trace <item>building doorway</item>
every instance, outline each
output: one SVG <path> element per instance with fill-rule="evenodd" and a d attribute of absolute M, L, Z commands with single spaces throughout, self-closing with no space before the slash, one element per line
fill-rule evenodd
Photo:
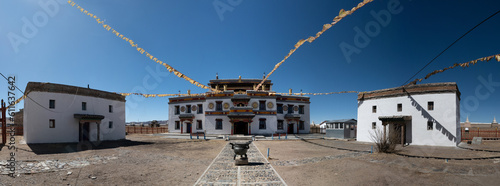
<path fill-rule="evenodd" d="M 191 123 L 187 123 L 186 132 L 187 133 L 192 133 L 192 124 Z"/>
<path fill-rule="evenodd" d="M 289 123 L 287 129 L 287 133 L 290 134 L 294 134 L 294 128 L 292 123 Z"/>
<path fill-rule="evenodd" d="M 79 131 L 79 141 L 82 142 L 89 141 L 90 139 L 90 126 L 89 122 L 85 122 L 82 124 L 80 124 Z"/>
<path fill-rule="evenodd" d="M 234 134 L 239 134 L 248 135 L 248 122 L 238 122 L 234 123 Z"/>
<path fill-rule="evenodd" d="M 399 144 L 405 144 L 405 140 L 406 136 L 404 130 L 404 124 L 389 124 L 390 128 L 389 129 L 389 138 L 393 139 L 394 143 Z"/>

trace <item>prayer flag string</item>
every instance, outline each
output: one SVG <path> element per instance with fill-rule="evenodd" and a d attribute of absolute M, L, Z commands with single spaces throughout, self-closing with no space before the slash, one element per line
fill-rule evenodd
<path fill-rule="evenodd" d="M 340 9 L 339 15 L 334 18 L 332 23 L 326 24 L 324 24 L 322 30 L 318 32 L 315 36 L 310 36 L 309 38 L 300 40 L 294 45 L 294 49 L 290 50 L 290 51 L 280 62 L 276 64 L 272 71 L 258 84 L 254 90 L 258 90 L 262 85 L 270 76 L 270 75 L 274 73 L 275 70 L 281 66 L 283 62 L 289 58 L 295 51 L 307 41 L 311 43 L 319 37 L 327 30 L 337 23 L 345 17 L 351 14 L 357 10 L 358 9 L 362 7 L 366 4 L 371 2 L 374 0 L 364 0 L 364 1 L 360 3 L 355 7 L 354 7 L 350 10 L 345 11 L 344 9 Z"/>
<path fill-rule="evenodd" d="M 77 4 L 73 1 L 71 0 L 66 1 L 72 6 L 75 7 L 83 13 L 88 16 L 96 20 L 98 24 L 102 25 L 105 30 L 113 32 L 112 33 L 112 34 L 130 44 L 130 46 L 135 48 L 140 54 L 144 55 L 151 60 L 159 64 L 164 66 L 171 73 L 173 73 L 180 78 L 184 79 L 192 84 L 201 88 L 206 89 L 217 92 L 218 90 L 213 89 L 194 80 L 183 74 L 171 66 L 164 62 L 158 59 L 151 54 L 147 52 L 144 48 L 139 47 L 137 43 L 136 43 L 131 39 L 126 37 L 121 33 L 111 27 L 98 17 L 82 7 Z"/>

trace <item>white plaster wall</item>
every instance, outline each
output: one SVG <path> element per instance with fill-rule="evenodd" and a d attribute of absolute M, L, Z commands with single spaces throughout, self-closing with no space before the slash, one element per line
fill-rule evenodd
<path fill-rule="evenodd" d="M 231 133 L 231 123 L 229 122 L 229 118 L 225 115 L 209 115 L 211 116 L 206 116 L 205 120 L 205 124 L 206 130 L 208 134 L 226 134 L 230 135 Z M 216 119 L 222 119 L 222 123 L 223 125 L 222 130 L 217 130 L 215 129 L 216 123 Z"/>
<path fill-rule="evenodd" d="M 275 115 L 256 115 L 253 119 L 252 123 L 251 124 L 251 134 L 254 135 L 269 135 L 275 133 L 275 132 L 277 129 L 277 120 Z M 261 117 L 262 119 L 266 119 L 266 129 L 259 129 L 259 125 Z"/>
<path fill-rule="evenodd" d="M 411 145 L 453 146 L 460 142 L 460 133 L 457 133 L 457 127 L 459 127 L 459 101 L 455 93 L 441 93 L 439 94 L 428 94 L 405 96 L 386 98 L 374 99 L 362 101 L 358 101 L 358 116 L 357 141 L 371 142 L 370 133 L 373 133 L 372 122 L 376 122 L 378 129 L 383 129 L 382 123 L 378 118 L 379 116 L 412 115 L 411 128 Z M 427 130 L 427 120 L 434 120 L 434 130 Z M 430 111 L 427 110 L 428 101 L 434 101 L 434 110 Z M 403 108 L 402 112 L 397 112 L 397 104 L 402 102 Z M 372 106 L 377 105 L 377 113 L 372 113 Z"/>
<path fill-rule="evenodd" d="M 27 143 L 54 143 L 79 142 L 79 120 L 74 118 L 74 114 L 93 114 L 105 116 L 100 125 L 100 137 L 101 141 L 106 140 L 114 140 L 125 139 L 125 102 L 111 100 L 86 96 L 59 93 L 39 92 L 32 92 L 27 95 L 32 99 L 24 99 L 24 138 Z M 97 141 L 97 127 L 95 123 L 90 123 L 90 141 Z M 49 109 L 49 100 L 55 100 L 55 109 Z M 55 119 L 55 128 L 49 128 L 49 119 Z M 82 102 L 87 102 L 87 110 L 83 111 L 81 106 Z M 108 112 L 108 105 L 113 105 L 113 113 Z M 109 121 L 113 121 L 113 128 L 108 128 Z M 47 109 L 43 108 L 33 101 L 37 102 Z"/>

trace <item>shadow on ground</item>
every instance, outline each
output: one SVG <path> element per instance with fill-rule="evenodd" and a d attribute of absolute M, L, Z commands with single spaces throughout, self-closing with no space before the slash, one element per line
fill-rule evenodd
<path fill-rule="evenodd" d="M 33 152 L 38 155 L 43 154 L 71 153 L 89 150 L 110 149 L 110 148 L 125 147 L 131 146 L 146 145 L 153 144 L 153 142 L 143 142 L 127 140 L 119 140 L 115 141 L 105 141 L 98 143 L 89 142 L 71 143 L 62 143 L 40 144 L 30 144 L 26 145 L 31 149 L 19 149 Z"/>

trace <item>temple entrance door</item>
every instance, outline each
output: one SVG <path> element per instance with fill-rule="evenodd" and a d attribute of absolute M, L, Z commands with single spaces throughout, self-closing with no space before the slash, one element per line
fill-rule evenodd
<path fill-rule="evenodd" d="M 192 133 L 191 131 L 192 129 L 192 125 L 191 127 L 192 124 L 191 123 L 187 123 L 186 132 L 187 133 Z"/>
<path fill-rule="evenodd" d="M 234 134 L 239 134 L 248 135 L 248 123 L 246 122 L 237 122 L 235 123 L 234 124 Z"/>
<path fill-rule="evenodd" d="M 80 124 L 79 131 L 79 141 L 81 142 L 85 141 L 89 141 L 89 136 L 90 138 L 89 132 L 90 134 L 90 126 L 89 122 L 84 122 L 86 123 Z"/>
<path fill-rule="evenodd" d="M 288 124 L 287 131 L 288 134 L 293 134 L 294 132 L 293 124 Z"/>
<path fill-rule="evenodd" d="M 389 137 L 394 139 L 393 141 L 397 144 L 404 144 L 405 142 L 405 137 L 404 128 L 403 124 L 389 124 L 392 125 L 389 130 Z"/>

